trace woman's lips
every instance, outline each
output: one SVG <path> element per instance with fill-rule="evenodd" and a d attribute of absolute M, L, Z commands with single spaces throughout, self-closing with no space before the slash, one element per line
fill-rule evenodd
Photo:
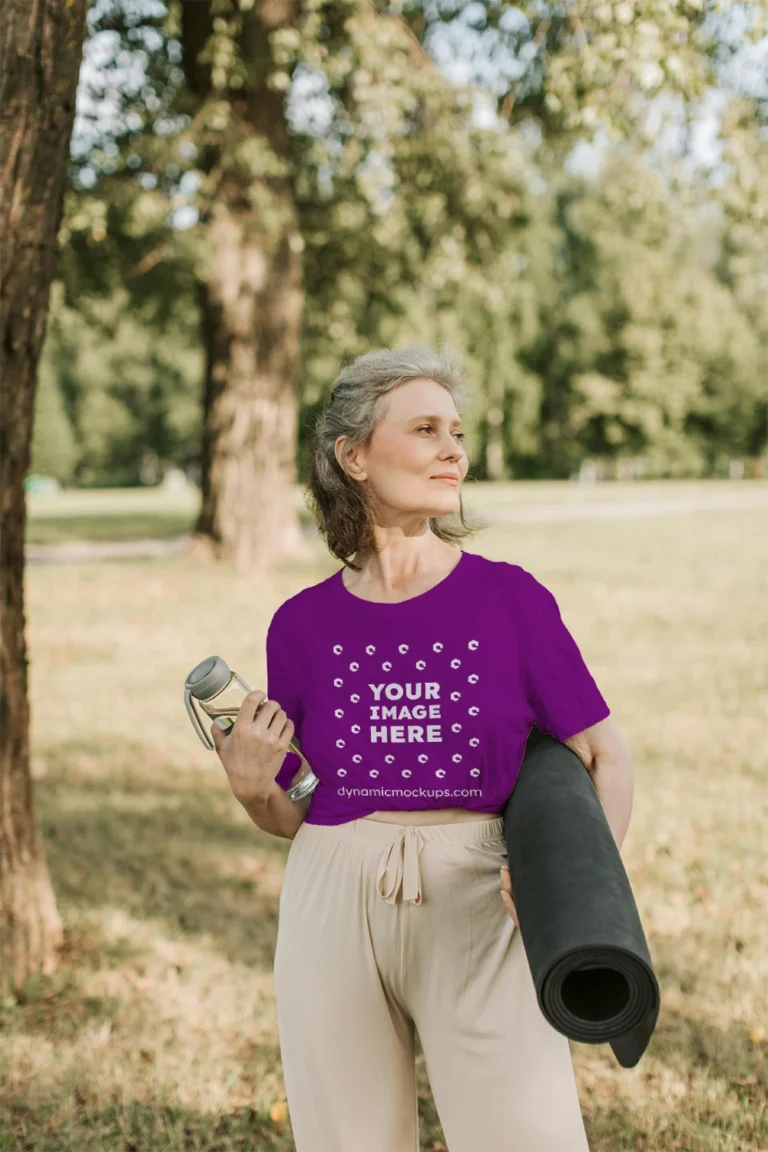
<path fill-rule="evenodd" d="M 454 487 L 458 485 L 458 479 L 453 477 L 447 477 L 437 476 L 439 477 L 433 477 L 433 479 L 455 486 Z"/>

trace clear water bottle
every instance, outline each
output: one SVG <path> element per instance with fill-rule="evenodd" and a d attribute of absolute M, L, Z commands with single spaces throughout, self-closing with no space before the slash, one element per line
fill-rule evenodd
<path fill-rule="evenodd" d="M 251 690 L 242 678 L 219 656 L 212 656 L 200 662 L 186 678 L 184 693 L 185 705 L 193 727 L 206 749 L 215 751 L 215 746 L 208 732 L 202 725 L 205 720 L 218 720 L 222 730 L 228 733 L 233 726 L 245 697 Z M 298 800 L 312 793 L 319 783 L 294 736 L 289 743 L 289 751 L 297 754 L 303 763 L 286 794 L 293 800 Z M 266 700 L 260 703 L 255 714 L 259 712 Z"/>

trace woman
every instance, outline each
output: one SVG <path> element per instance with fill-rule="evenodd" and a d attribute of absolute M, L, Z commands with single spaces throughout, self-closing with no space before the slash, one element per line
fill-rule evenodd
<path fill-rule="evenodd" d="M 442 349 L 411 348 L 370 352 L 342 370 L 316 428 L 309 483 L 319 530 L 344 567 L 280 605 L 267 636 L 268 692 L 252 692 L 241 710 L 241 769 L 230 773 L 233 789 L 259 826 L 292 839 L 281 895 L 274 971 L 281 1053 L 290 1115 L 297 1152 L 419 1152 L 414 1037 L 418 1030 L 434 1099 L 450 1152 L 581 1152 L 588 1148 L 567 1039 L 540 1012 L 511 898 L 502 820 L 533 724 L 565 742 L 610 715 L 550 592 L 522 567 L 456 549 L 455 543 L 471 531 L 463 517 L 460 493 L 469 466 L 458 408 L 464 381 L 457 361 Z M 295 802 L 286 797 L 301 759 L 286 749 L 293 733 L 320 782 L 311 796 Z M 445 521 L 459 510 L 462 527 Z"/>

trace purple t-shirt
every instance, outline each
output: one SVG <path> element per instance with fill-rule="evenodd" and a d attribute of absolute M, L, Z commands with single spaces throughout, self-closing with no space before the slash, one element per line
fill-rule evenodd
<path fill-rule="evenodd" d="M 342 584 L 342 567 L 330 577 L 291 596 L 274 614 L 267 633 L 267 698 L 277 701 L 294 724 L 294 735 L 320 783 L 313 792 L 306 823 L 333 826 L 382 810 L 431 810 L 454 806 L 492 814 L 501 813 L 514 787 L 533 725 L 563 741 L 606 718 L 611 713 L 563 620 L 553 594 L 522 566 L 463 551 L 456 567 L 429 591 L 397 604 L 365 602 Z M 301 765 L 298 754 L 288 752 L 276 780 L 286 790 Z"/>

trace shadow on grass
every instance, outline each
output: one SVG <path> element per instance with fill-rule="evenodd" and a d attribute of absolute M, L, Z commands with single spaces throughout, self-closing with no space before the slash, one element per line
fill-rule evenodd
<path fill-rule="evenodd" d="M 665 988 L 688 989 L 696 1003 L 706 1003 L 706 988 L 699 988 L 702 972 L 694 973 L 684 968 L 656 944 L 653 951 L 657 956 L 655 967 L 662 992 L 662 1003 L 658 1022 L 648 1050 L 655 1059 L 685 1075 L 695 1069 L 705 1069 L 708 1077 L 722 1080 L 740 1096 L 760 1095 L 768 1106 L 768 1063 L 765 1058 L 765 1042 L 755 1043 L 749 1036 L 755 1022 L 734 1020 L 722 1025 L 710 1016 L 697 1015 L 694 1006 L 690 1010 L 669 1008 L 663 999 Z"/>
<path fill-rule="evenodd" d="M 187 534 L 193 530 L 197 516 L 184 513 L 160 513 L 114 512 L 107 515 L 88 515 L 52 516 L 36 515 L 28 521 L 25 539 L 26 545 L 50 545 L 80 541 L 99 543 L 143 539 L 164 540 Z"/>
<path fill-rule="evenodd" d="M 12 1102 L 5 1112 L 6 1122 L 15 1141 L 8 1143 L 0 1128 L 0 1152 L 15 1152 L 30 1149 L 40 1152 L 183 1152 L 291 1152 L 295 1147 L 288 1120 L 276 1125 L 250 1107 L 235 1109 L 221 1116 L 206 1115 L 161 1102 L 131 1101 L 99 1109 L 93 1107 L 85 1094 L 76 1090 L 71 1121 L 65 1128 L 60 1123 L 60 1105 L 30 1108 L 20 1101 Z"/>
<path fill-rule="evenodd" d="M 116 509 L 66 515 L 47 515 L 37 512 L 27 517 L 25 545 L 56 545 L 75 541 L 97 543 L 138 540 L 142 539 L 167 540 L 193 533 L 197 520 L 197 511 L 137 511 Z M 316 524 L 310 512 L 303 505 L 296 511 L 300 527 L 306 535 L 317 536 Z"/>
<path fill-rule="evenodd" d="M 205 1115 L 166 1101 L 113 1101 L 106 1107 L 90 1101 L 85 1082 L 65 1104 L 59 1099 L 52 1103 L 30 1105 L 20 1098 L 5 1100 L 0 1115 L 0 1152 L 121 1152 L 296 1152 L 289 1114 L 277 1123 L 249 1106 L 234 1108 L 220 1115 Z M 427 1152 L 448 1152 L 423 1069 L 419 1079 L 419 1126 L 420 1148 Z M 68 1119 L 62 1124 L 63 1112 Z"/>
<path fill-rule="evenodd" d="M 242 818 L 228 789 L 166 766 L 154 777 L 145 747 L 121 748 L 119 761 L 98 779 L 77 770 L 78 753 L 60 752 L 57 765 L 38 789 L 38 805 L 54 889 L 60 902 L 81 908 L 118 907 L 137 920 L 162 920 L 172 936 L 206 936 L 226 960 L 271 970 L 276 939 L 278 895 L 290 842 L 273 838 Z M 129 760 L 142 765 L 140 773 L 127 768 Z"/>

